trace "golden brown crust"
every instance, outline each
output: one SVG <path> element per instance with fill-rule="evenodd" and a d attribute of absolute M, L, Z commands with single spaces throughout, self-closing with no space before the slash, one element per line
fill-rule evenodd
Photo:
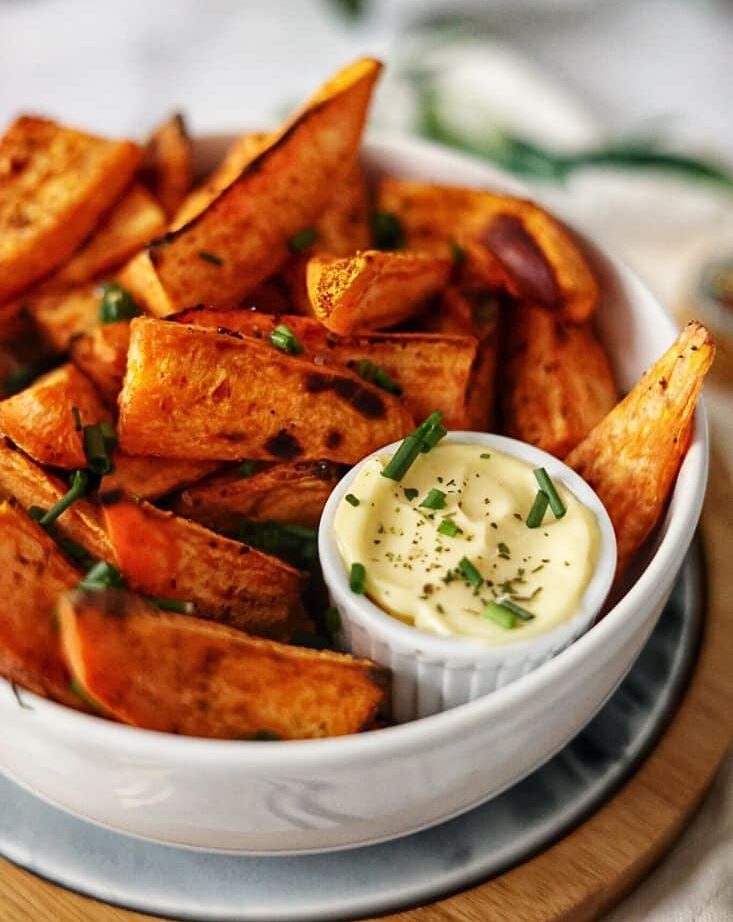
<path fill-rule="evenodd" d="M 192 147 L 182 114 L 177 113 L 158 126 L 147 142 L 143 167 L 143 177 L 168 218 L 172 218 L 191 189 L 193 178 Z"/>
<path fill-rule="evenodd" d="M 130 325 L 126 320 L 113 323 L 100 325 L 76 337 L 70 344 L 70 357 L 73 363 L 92 381 L 99 395 L 107 405 L 116 409 L 118 396 L 121 389 L 126 368 L 130 334 Z"/>

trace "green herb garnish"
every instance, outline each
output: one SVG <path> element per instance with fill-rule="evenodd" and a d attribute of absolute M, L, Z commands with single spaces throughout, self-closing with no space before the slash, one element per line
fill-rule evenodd
<path fill-rule="evenodd" d="M 213 265 L 219 266 L 223 265 L 223 261 L 220 257 L 215 254 L 205 251 L 201 251 L 198 255 L 200 259 L 209 263 Z"/>
<path fill-rule="evenodd" d="M 415 498 L 416 498 L 419 492 L 417 488 L 406 488 L 408 487 L 402 489 L 407 500 L 411 502 Z"/>
<path fill-rule="evenodd" d="M 272 345 L 284 352 L 295 355 L 303 352 L 303 347 L 293 332 L 284 324 L 279 324 L 271 333 L 269 338 Z"/>
<path fill-rule="evenodd" d="M 441 439 L 447 434 L 447 430 L 441 425 L 442 415 L 441 411 L 434 411 L 413 433 L 405 438 L 381 473 L 385 477 L 397 481 L 401 480 L 417 458 L 419 454 L 428 452 Z"/>
<path fill-rule="evenodd" d="M 539 527 L 542 523 L 549 501 L 548 495 L 542 490 L 538 490 L 537 494 L 529 513 L 525 521 L 526 526 L 533 529 Z"/>
<path fill-rule="evenodd" d="M 88 476 L 86 472 L 82 470 L 75 470 L 72 476 L 70 488 L 64 496 L 50 509 L 44 512 L 40 517 L 36 518 L 40 507 L 33 506 L 29 511 L 30 516 L 36 519 L 42 527 L 46 528 L 52 524 L 78 499 L 84 495 L 88 487 Z"/>
<path fill-rule="evenodd" d="M 365 590 L 366 570 L 363 564 L 356 562 L 351 565 L 349 580 L 349 585 L 351 590 L 357 594 L 364 594 Z"/>
<path fill-rule="evenodd" d="M 450 537 L 454 537 L 460 533 L 462 533 L 462 529 L 452 520 L 447 518 L 442 521 L 437 530 L 441 534 Z"/>
<path fill-rule="evenodd" d="M 329 637 L 334 637 L 341 629 L 341 617 L 338 608 L 331 606 L 324 611 L 323 622 L 324 628 Z"/>
<path fill-rule="evenodd" d="M 489 459 L 491 458 L 491 454 L 489 453 L 481 453 L 480 456 L 481 459 Z"/>
<path fill-rule="evenodd" d="M 516 618 L 515 614 L 503 605 L 493 601 L 490 601 L 485 604 L 482 612 L 483 616 L 494 622 L 505 629 L 513 629 L 516 625 Z"/>
<path fill-rule="evenodd" d="M 477 589 L 480 588 L 484 581 L 479 572 L 473 564 L 468 558 L 464 557 L 458 562 L 458 569 L 461 574 L 468 582 L 471 586 Z"/>
<path fill-rule="evenodd" d="M 93 590 L 96 591 L 113 588 L 125 588 L 126 584 L 119 570 L 112 565 L 104 561 L 98 561 L 86 574 L 78 585 L 79 589 Z"/>
<path fill-rule="evenodd" d="M 405 234 L 400 220 L 396 214 L 384 211 L 377 211 L 372 216 L 372 237 L 375 248 L 388 251 L 400 249 L 405 246 Z"/>
<path fill-rule="evenodd" d="M 102 476 L 110 474 L 115 470 L 111 455 L 117 444 L 117 435 L 113 426 L 108 422 L 103 422 L 95 425 L 84 426 L 83 433 L 84 449 L 89 469 L 92 473 Z"/>
<path fill-rule="evenodd" d="M 251 546 L 282 558 L 301 569 L 308 569 L 315 563 L 317 547 L 317 529 L 306 526 L 268 521 L 244 521 L 237 531 L 237 539 Z"/>
<path fill-rule="evenodd" d="M 402 387 L 395 382 L 384 370 L 367 359 L 360 359 L 358 365 L 358 373 L 361 378 L 374 384 L 387 392 L 392 393 L 398 396 L 404 393 Z"/>
<path fill-rule="evenodd" d="M 500 556 L 506 559 L 510 559 L 511 553 L 509 547 L 503 542 L 499 542 L 497 546 L 498 551 Z"/>
<path fill-rule="evenodd" d="M 431 488 L 424 500 L 420 503 L 420 507 L 434 510 L 438 510 L 445 507 L 446 493 L 436 488 Z"/>
<path fill-rule="evenodd" d="M 294 253 L 302 253 L 314 244 L 317 238 L 317 231 L 312 227 L 308 227 L 299 232 L 292 237 L 288 244 L 290 250 Z"/>
<path fill-rule="evenodd" d="M 534 619 L 535 615 L 520 606 L 510 599 L 503 599 L 498 603 L 523 621 L 529 621 Z M 537 590 L 533 595 L 534 596 L 536 594 Z"/>
<path fill-rule="evenodd" d="M 145 597 L 155 605 L 162 610 L 188 615 L 192 615 L 195 611 L 195 606 L 193 602 L 173 599 L 163 598 L 152 596 Z"/>
<path fill-rule="evenodd" d="M 358 498 L 353 494 L 350 493 L 345 496 L 346 503 L 347 502 L 354 507 L 359 506 L 360 502 Z"/>
<path fill-rule="evenodd" d="M 540 487 L 547 495 L 549 504 L 556 519 L 561 519 L 566 513 L 566 508 L 545 468 L 542 467 L 534 470 L 534 475 Z"/>
<path fill-rule="evenodd" d="M 106 324 L 129 320 L 141 314 L 141 309 L 129 292 L 117 283 L 113 282 L 102 283 L 101 289 L 102 293 L 99 310 L 99 319 L 101 323 Z"/>

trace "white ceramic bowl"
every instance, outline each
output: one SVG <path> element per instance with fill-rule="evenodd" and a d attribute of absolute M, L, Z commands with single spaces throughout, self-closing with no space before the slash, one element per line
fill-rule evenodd
<path fill-rule="evenodd" d="M 360 656 L 369 658 L 389 668 L 392 674 L 392 708 L 394 719 L 400 723 L 440 712 L 466 703 L 504 686 L 537 668 L 567 647 L 590 628 L 599 614 L 613 582 L 616 564 L 616 541 L 611 521 L 598 496 L 581 477 L 561 461 L 531 445 L 508 437 L 472 432 L 450 432 L 444 441 L 480 445 L 519 459 L 535 468 L 544 466 L 555 483 L 561 483 L 593 513 L 600 533 L 599 553 L 596 568 L 575 612 L 567 619 L 539 636 L 493 647 L 472 643 L 470 639 L 443 637 L 417 629 L 389 615 L 367 597 L 351 592 L 347 570 L 339 553 L 334 528 L 336 512 L 365 464 L 375 457 L 391 456 L 400 445 L 399 441 L 375 451 L 352 469 L 333 491 L 324 509 L 319 528 L 319 556 L 331 603 L 339 610 L 341 621 L 338 641 L 341 648 Z"/>
<path fill-rule="evenodd" d="M 667 514 L 637 582 L 604 619 L 555 658 L 495 693 L 431 717 L 367 734 L 319 741 L 271 742 L 211 741 L 142 731 L 89 716 L 21 691 L 26 707 L 20 707 L 8 683 L 0 682 L 0 768 L 10 777 L 55 804 L 85 818 L 132 834 L 174 844 L 260 853 L 306 851 L 351 846 L 399 836 L 449 818 L 503 791 L 552 756 L 592 718 L 622 679 L 641 650 L 667 599 L 699 519 L 707 475 L 708 442 L 704 412 L 698 410 L 693 436 Z M 612 356 L 619 385 L 628 389 L 642 372 L 672 341 L 676 328 L 656 299 L 629 269 L 588 242 L 587 250 L 603 287 L 596 325 Z M 364 156 L 370 169 L 419 179 L 523 192 L 519 184 L 477 161 L 414 139 L 380 138 L 367 143 Z M 201 163 L 212 167 L 227 139 L 213 139 L 198 146 Z"/>

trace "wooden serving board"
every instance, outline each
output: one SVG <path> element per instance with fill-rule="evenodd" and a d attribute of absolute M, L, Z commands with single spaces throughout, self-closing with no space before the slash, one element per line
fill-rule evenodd
<path fill-rule="evenodd" d="M 703 527 L 710 590 L 706 623 L 700 655 L 688 691 L 663 738 L 632 779 L 598 812 L 551 848 L 526 863 L 482 885 L 430 905 L 389 916 L 391 922 L 552 922 L 589 922 L 595 920 L 633 889 L 670 849 L 694 813 L 708 789 L 733 738 L 733 572 L 729 558 L 730 535 L 733 531 L 733 489 L 722 458 L 714 455 Z M 0 860 L 0 919 L 6 922 L 148 922 L 152 917 L 110 907 L 61 889 Z"/>

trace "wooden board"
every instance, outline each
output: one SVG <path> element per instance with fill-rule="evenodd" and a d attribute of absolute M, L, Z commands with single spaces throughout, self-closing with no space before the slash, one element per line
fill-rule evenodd
<path fill-rule="evenodd" d="M 482 885 L 430 905 L 389 916 L 391 922 L 569 922 L 588 922 L 599 918 L 647 875 L 674 843 L 701 802 L 733 738 L 733 624 L 728 611 L 733 593 L 733 580 L 728 551 L 733 521 L 733 490 L 721 457 L 712 457 L 711 482 L 702 526 L 711 590 L 705 632 L 697 666 L 686 696 L 662 740 L 634 777 L 602 809 L 557 844 L 530 861 Z M 5 922 L 148 922 L 152 917 L 110 907 L 68 892 L 0 860 L 0 918 Z"/>

